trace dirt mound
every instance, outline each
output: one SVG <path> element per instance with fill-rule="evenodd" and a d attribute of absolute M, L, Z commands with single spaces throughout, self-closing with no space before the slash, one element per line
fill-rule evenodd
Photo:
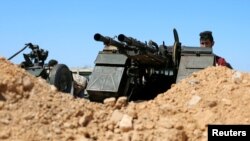
<path fill-rule="evenodd" d="M 36 141 L 51 140 L 69 141 L 74 140 L 80 141 L 91 140 L 123 140 L 127 141 L 152 140 L 186 141 L 197 140 L 207 140 L 207 125 L 212 123 L 221 124 L 246 124 L 250 122 L 250 87 L 250 74 L 239 72 L 222 67 L 211 67 L 196 73 L 176 84 L 167 92 L 158 96 L 153 100 L 141 102 L 132 102 L 126 103 L 126 98 L 121 98 L 116 101 L 112 98 L 105 100 L 104 104 L 90 102 L 84 99 L 75 99 L 70 95 L 58 92 L 55 87 L 47 84 L 44 79 L 36 78 L 29 74 L 22 69 L 0 57 L 0 140 L 13 141 L 21 141 L 32 140 Z"/>

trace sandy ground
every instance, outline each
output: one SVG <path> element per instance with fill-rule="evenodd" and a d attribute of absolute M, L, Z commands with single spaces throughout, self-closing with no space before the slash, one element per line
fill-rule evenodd
<path fill-rule="evenodd" d="M 122 97 L 117 100 L 110 98 L 105 100 L 104 104 L 91 102 L 84 99 L 75 99 L 71 95 L 58 92 L 55 87 L 48 84 L 43 79 L 34 77 L 15 65 L 0 57 L 0 140 L 7 141 L 88 141 L 96 140 L 101 141 L 160 141 L 164 140 L 169 141 L 203 141 L 207 140 L 207 124 L 250 124 L 250 74 L 228 69 L 224 67 L 209 67 L 201 71 L 194 73 L 189 77 L 172 86 L 172 88 L 166 92 L 158 95 L 154 100 L 139 102 L 133 102 L 126 103 L 126 99 Z"/>

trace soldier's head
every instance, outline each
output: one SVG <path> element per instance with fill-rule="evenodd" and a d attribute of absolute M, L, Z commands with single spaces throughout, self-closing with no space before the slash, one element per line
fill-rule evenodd
<path fill-rule="evenodd" d="M 205 32 L 201 32 L 200 35 L 200 46 L 203 47 L 207 47 L 212 48 L 212 47 L 214 44 L 213 35 L 212 37 L 212 32 L 210 31 L 203 31 Z"/>

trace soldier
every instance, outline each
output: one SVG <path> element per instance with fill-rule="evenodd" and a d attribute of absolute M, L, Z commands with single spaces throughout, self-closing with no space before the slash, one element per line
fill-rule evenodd
<path fill-rule="evenodd" d="M 200 35 L 200 45 L 201 47 L 205 47 L 212 48 L 214 44 L 214 40 L 212 34 L 212 32 L 210 31 L 203 31 L 205 32 L 201 32 Z M 215 60 L 216 66 L 225 66 L 231 69 L 232 69 L 232 67 L 228 62 L 227 63 L 225 59 L 219 56 L 215 55 Z"/>
<path fill-rule="evenodd" d="M 85 95 L 85 90 L 87 86 L 88 81 L 87 78 L 78 74 L 73 73 L 72 76 L 73 74 L 74 86 L 73 84 L 74 90 L 74 96 L 83 98 Z"/>

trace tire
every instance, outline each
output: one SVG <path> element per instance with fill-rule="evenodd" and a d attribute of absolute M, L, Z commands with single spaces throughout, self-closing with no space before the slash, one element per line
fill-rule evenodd
<path fill-rule="evenodd" d="M 66 65 L 62 64 L 58 64 L 54 66 L 51 70 L 49 74 L 49 78 L 48 79 L 49 83 L 55 86 L 59 91 L 67 93 L 70 93 L 71 91 L 73 78 L 72 77 L 72 73 Z"/>

